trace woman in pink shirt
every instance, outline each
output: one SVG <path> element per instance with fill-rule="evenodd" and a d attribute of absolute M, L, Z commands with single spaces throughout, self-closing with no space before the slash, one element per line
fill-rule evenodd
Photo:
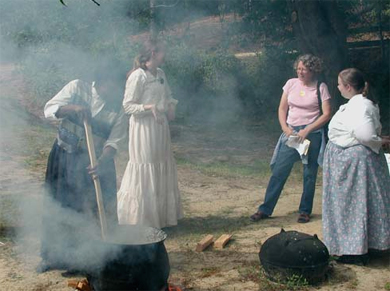
<path fill-rule="evenodd" d="M 303 55 L 298 58 L 294 66 L 296 70 L 298 78 L 289 79 L 283 88 L 283 94 L 280 102 L 278 114 L 280 124 L 283 131 L 275 150 L 271 163 L 272 174 L 266 191 L 264 203 L 260 205 L 256 213 L 250 217 L 252 221 L 258 221 L 267 218 L 271 216 L 288 177 L 295 162 L 302 160 L 304 169 L 303 176 L 303 191 L 299 208 L 299 213 L 298 222 L 303 223 L 309 222 L 312 210 L 318 166 L 321 162 L 325 145 L 325 133 L 323 127 L 329 121 L 331 114 L 330 95 L 326 84 L 318 81 L 318 77 L 322 70 L 322 63 L 320 59 L 312 55 Z M 297 136 L 297 141 L 302 142 L 306 139 L 310 140 L 310 145 L 307 154 L 301 156 L 295 148 L 289 147 L 286 143 L 290 136 Z"/>

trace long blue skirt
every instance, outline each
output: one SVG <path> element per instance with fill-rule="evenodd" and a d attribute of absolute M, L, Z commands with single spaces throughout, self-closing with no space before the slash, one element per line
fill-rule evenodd
<path fill-rule="evenodd" d="M 323 171 L 323 234 L 325 243 L 331 255 L 360 255 L 368 253 L 368 249 L 385 250 L 390 249 L 390 177 L 384 153 L 377 154 L 363 145 L 359 145 L 347 148 L 343 148 L 329 142 L 325 151 Z"/>

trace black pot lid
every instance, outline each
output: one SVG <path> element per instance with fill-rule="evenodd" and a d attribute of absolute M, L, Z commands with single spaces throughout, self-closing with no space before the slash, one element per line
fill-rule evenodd
<path fill-rule="evenodd" d="M 280 233 L 269 238 L 262 246 L 260 253 L 260 259 L 263 264 L 269 264 L 280 267 L 291 268 L 301 268 L 312 267 L 327 264 L 329 260 L 329 253 L 325 245 L 320 241 L 316 235 L 311 235 L 295 231 L 286 231 L 282 230 Z"/>

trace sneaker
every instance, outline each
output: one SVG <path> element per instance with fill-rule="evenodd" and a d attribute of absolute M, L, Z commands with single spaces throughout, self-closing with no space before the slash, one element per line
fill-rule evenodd
<path fill-rule="evenodd" d="M 301 213 L 298 218 L 297 222 L 300 223 L 306 223 L 310 222 L 310 216 L 307 214 Z"/>

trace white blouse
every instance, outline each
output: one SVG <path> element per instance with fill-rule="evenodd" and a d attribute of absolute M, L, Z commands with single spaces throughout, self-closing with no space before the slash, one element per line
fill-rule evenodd
<path fill-rule="evenodd" d="M 123 107 L 126 113 L 141 117 L 142 116 L 151 114 L 151 112 L 145 110 L 143 105 L 152 104 L 156 104 L 157 110 L 162 113 L 167 113 L 170 104 L 176 105 L 178 101 L 174 99 L 166 78 L 164 71 L 159 68 L 157 70 L 157 75 L 155 76 L 148 71 L 140 68 L 131 73 L 126 83 L 126 88 L 123 103 Z"/>
<path fill-rule="evenodd" d="M 92 117 L 94 117 L 103 109 L 105 102 L 103 98 L 99 96 L 96 90 L 94 81 L 92 84 L 81 80 L 74 80 L 70 82 L 58 93 L 50 100 L 46 104 L 44 110 L 44 114 L 47 119 L 54 121 L 62 119 L 57 118 L 56 114 L 60 107 L 71 104 L 73 95 L 78 95 L 89 104 L 89 108 L 91 112 Z M 118 116 L 117 120 L 113 126 L 109 137 L 105 143 L 104 147 L 110 146 L 117 150 L 119 143 L 125 139 L 127 134 L 127 124 L 125 115 L 123 111 L 121 111 Z"/>
<path fill-rule="evenodd" d="M 360 144 L 368 147 L 378 154 L 382 144 L 382 140 L 380 137 L 382 127 L 380 122 L 379 107 L 359 93 L 350 99 L 347 104 L 341 106 L 330 122 L 329 127 L 329 140 L 337 145 L 344 147 L 349 147 Z"/>

